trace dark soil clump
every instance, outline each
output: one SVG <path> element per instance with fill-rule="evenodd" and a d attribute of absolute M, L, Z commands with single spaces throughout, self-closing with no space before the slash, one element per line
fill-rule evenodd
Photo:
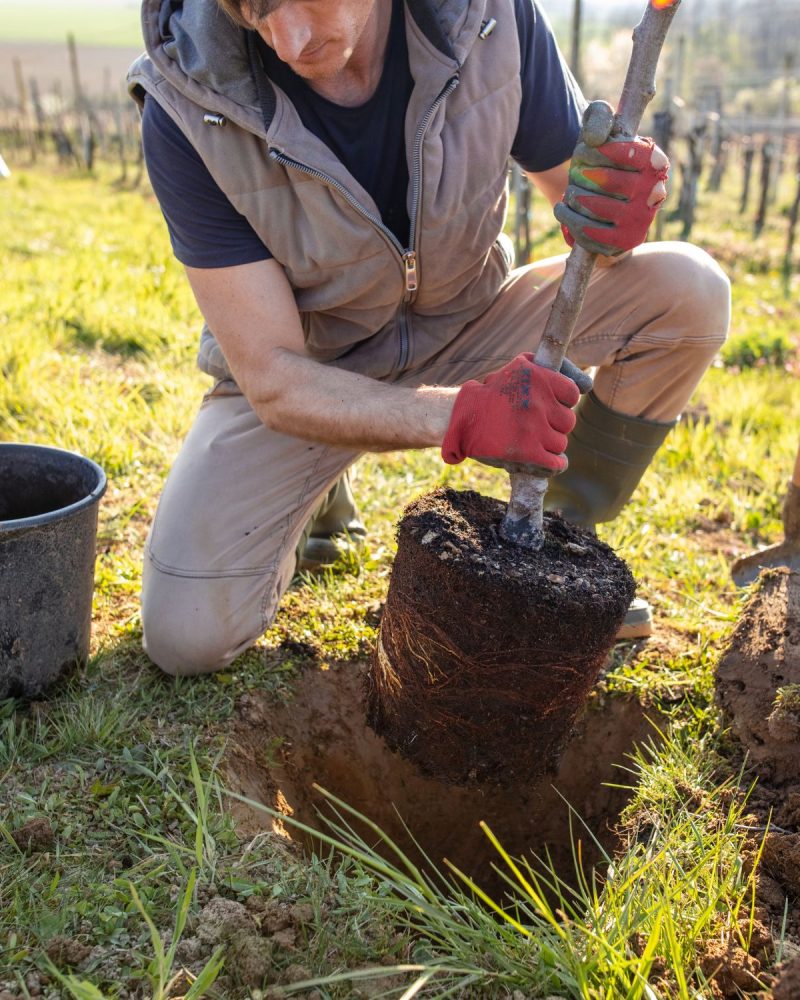
<path fill-rule="evenodd" d="M 773 1000 L 796 1000 L 800 995 L 800 957 L 796 957 L 780 968 L 778 972 L 778 979 L 773 989 Z"/>
<path fill-rule="evenodd" d="M 743 992 L 749 992 L 759 989 L 760 983 L 758 979 L 762 964 L 733 941 L 723 942 L 718 940 L 707 943 L 701 955 L 699 966 L 705 977 L 716 985 L 714 995 L 726 998 L 740 998 Z"/>
<path fill-rule="evenodd" d="M 55 847 L 55 836 L 49 821 L 45 818 L 34 818 L 11 832 L 11 837 L 22 852 L 26 854 L 43 853 L 50 851 Z"/>
<path fill-rule="evenodd" d="M 627 565 L 592 534 L 553 515 L 545 515 L 545 546 L 538 553 L 504 542 L 498 532 L 507 505 L 474 492 L 441 489 L 410 504 L 398 527 L 398 548 L 378 643 L 368 678 L 368 722 L 392 749 L 414 762 L 424 774 L 458 784 L 511 786 L 554 771 L 574 723 L 601 668 L 636 589 Z"/>
<path fill-rule="evenodd" d="M 48 957 L 59 968 L 72 967 L 78 967 L 88 959 L 92 950 L 90 946 L 65 935 L 58 935 L 49 942 L 45 950 Z"/>

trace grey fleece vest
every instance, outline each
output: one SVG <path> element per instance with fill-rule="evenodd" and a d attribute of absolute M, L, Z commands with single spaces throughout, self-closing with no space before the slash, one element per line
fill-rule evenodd
<path fill-rule="evenodd" d="M 410 177 L 407 205 L 412 230 L 405 248 L 381 222 L 375 203 L 324 143 L 304 128 L 292 104 L 278 86 L 268 85 L 260 103 L 250 66 L 245 32 L 233 25 L 212 0 L 143 0 L 143 26 L 147 52 L 130 68 L 129 87 L 138 101 L 147 90 L 172 117 L 198 151 L 216 182 L 282 265 L 294 291 L 310 357 L 377 378 L 397 378 L 405 369 L 422 367 L 492 302 L 510 267 L 510 255 L 499 240 L 506 212 L 507 159 L 518 125 L 521 95 L 519 43 L 513 0 L 406 0 L 405 21 L 413 90 L 403 123 Z M 218 379 L 230 373 L 212 332 L 204 328 L 199 366 Z M 488 35 L 484 29 L 491 18 L 497 23 Z"/>

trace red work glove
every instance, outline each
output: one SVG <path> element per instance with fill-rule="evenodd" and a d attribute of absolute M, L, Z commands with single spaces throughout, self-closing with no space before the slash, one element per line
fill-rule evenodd
<path fill-rule="evenodd" d="M 576 418 L 572 410 L 580 398 L 580 392 L 574 380 L 562 374 L 535 364 L 531 353 L 524 353 L 515 358 L 498 371 L 488 375 L 483 382 L 471 380 L 464 384 L 456 397 L 449 425 L 442 444 L 442 459 L 449 464 L 456 464 L 470 457 L 493 464 L 516 463 L 535 465 L 558 472 L 566 468 L 567 435 L 574 427 Z"/>
<path fill-rule="evenodd" d="M 638 137 L 634 139 L 613 139 L 595 148 L 581 141 L 576 148 L 570 165 L 569 182 L 563 201 L 557 204 L 554 211 L 567 243 L 571 246 L 576 242 L 588 250 L 607 256 L 617 256 L 643 243 L 652 220 L 666 197 L 666 182 L 669 166 L 665 155 L 651 139 Z"/>

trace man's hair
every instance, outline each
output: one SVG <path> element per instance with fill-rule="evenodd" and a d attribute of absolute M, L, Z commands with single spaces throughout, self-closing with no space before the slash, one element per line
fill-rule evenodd
<path fill-rule="evenodd" d="M 235 23 L 248 28 L 252 23 L 261 20 L 278 7 L 283 0 L 217 0 L 219 5 Z M 248 18 L 244 17 L 243 8 L 247 11 Z"/>
<path fill-rule="evenodd" d="M 222 9 L 235 23 L 241 26 L 247 26 L 242 13 L 243 0 L 217 0 L 218 4 Z"/>

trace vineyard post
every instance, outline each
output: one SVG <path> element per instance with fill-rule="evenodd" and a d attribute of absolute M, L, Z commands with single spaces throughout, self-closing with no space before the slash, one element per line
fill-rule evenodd
<path fill-rule="evenodd" d="M 68 48 L 73 90 L 74 105 L 80 124 L 81 147 L 83 163 L 87 170 L 91 172 L 93 168 L 96 143 L 94 115 L 90 106 L 84 94 L 80 77 L 77 48 L 74 35 L 70 33 L 67 37 Z"/>
<path fill-rule="evenodd" d="M 757 238 L 763 230 L 765 224 L 774 152 L 772 141 L 768 138 L 763 142 L 762 151 L 759 204 L 754 226 L 754 234 Z"/>
<path fill-rule="evenodd" d="M 739 207 L 739 215 L 745 214 L 748 205 L 752 174 L 752 170 L 755 153 L 755 149 L 750 136 L 743 136 L 742 141 L 743 169 L 743 184 Z"/>
<path fill-rule="evenodd" d="M 793 259 L 796 229 L 800 212 L 800 151 L 798 157 L 796 167 L 796 190 L 794 200 L 790 210 L 787 237 L 787 242 L 783 267 L 784 281 L 787 293 L 793 271 Z"/>
<path fill-rule="evenodd" d="M 30 107 L 20 59 L 15 57 L 13 61 L 13 66 L 17 95 L 21 140 L 20 145 L 28 144 L 30 158 L 30 163 L 35 164 L 37 157 L 37 151 L 34 130 L 31 123 Z"/>

